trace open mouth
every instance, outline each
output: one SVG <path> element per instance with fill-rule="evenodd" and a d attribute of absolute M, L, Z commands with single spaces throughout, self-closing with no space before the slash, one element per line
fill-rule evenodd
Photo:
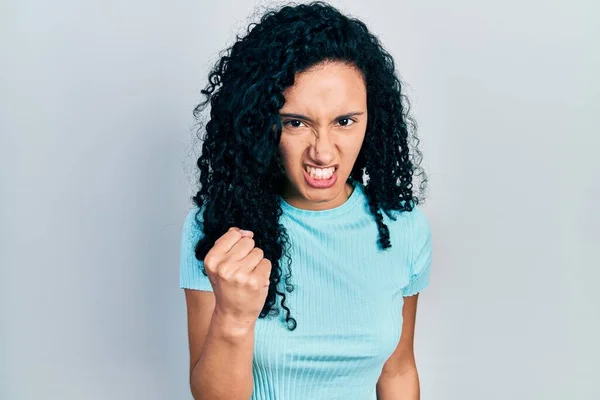
<path fill-rule="evenodd" d="M 306 181 L 308 185 L 314 188 L 321 189 L 326 189 L 334 186 L 337 180 L 337 171 L 338 167 L 334 166 L 323 168 L 309 166 L 305 164 L 304 171 L 304 176 Z"/>
<path fill-rule="evenodd" d="M 307 174 L 313 179 L 318 180 L 327 180 L 331 178 L 337 169 L 337 167 L 335 166 L 325 168 L 315 167 L 305 165 L 304 169 Z"/>

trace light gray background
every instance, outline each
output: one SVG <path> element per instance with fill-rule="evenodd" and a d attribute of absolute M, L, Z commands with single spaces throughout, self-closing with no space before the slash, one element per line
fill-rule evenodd
<path fill-rule="evenodd" d="M 179 234 L 194 184 L 191 111 L 206 80 L 207 66 L 245 25 L 255 3 L 241 0 L 57 1 L 7 0 L 0 2 L 0 159 L 1 166 L 0 277 L 0 400 L 189 399 L 184 298 L 178 287 Z M 416 344 L 424 400 L 564 399 L 599 399 L 600 279 L 598 249 L 600 242 L 600 182 L 598 117 L 600 113 L 599 7 L 595 1 L 370 1 L 348 0 L 334 3 L 365 20 L 396 58 L 413 102 L 430 179 L 430 195 L 425 211 L 433 226 L 435 259 L 431 285 L 420 299 Z"/>

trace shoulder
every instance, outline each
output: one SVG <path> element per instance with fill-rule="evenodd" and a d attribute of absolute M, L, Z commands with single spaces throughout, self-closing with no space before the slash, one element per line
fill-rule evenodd
<path fill-rule="evenodd" d="M 405 213 L 408 215 L 413 233 L 413 234 L 422 236 L 423 235 L 430 235 L 430 226 L 429 221 L 419 205 L 415 205 L 412 211 Z"/>
<path fill-rule="evenodd" d="M 391 229 L 398 233 L 408 234 L 412 238 L 426 237 L 431 235 L 431 231 L 429 221 L 422 209 L 419 205 L 415 204 L 411 211 L 394 211 L 390 212 L 391 218 L 386 218 L 386 223 L 388 223 Z"/>
<path fill-rule="evenodd" d="M 202 220 L 202 213 L 199 208 L 195 207 L 189 210 L 184 220 L 182 229 L 180 253 L 180 288 L 210 291 L 212 291 L 212 287 L 207 277 L 204 273 L 203 262 L 196 258 L 195 249 L 196 245 L 203 235 Z"/>
<path fill-rule="evenodd" d="M 429 259 L 432 249 L 432 233 L 430 224 L 427 217 L 420 206 L 414 205 L 411 211 L 396 212 L 396 214 L 392 215 L 395 219 L 388 219 L 388 227 L 390 231 L 390 238 L 392 242 L 392 247 L 397 246 L 408 254 L 410 263 L 415 263 L 419 258 Z"/>
<path fill-rule="evenodd" d="M 403 217 L 406 221 L 405 227 L 406 231 L 405 236 L 405 240 L 410 268 L 409 273 L 410 278 L 409 283 L 403 290 L 403 296 L 411 296 L 420 292 L 428 286 L 432 259 L 432 238 L 430 225 L 428 220 L 420 207 L 415 205 L 411 211 L 403 212 Z"/>
<path fill-rule="evenodd" d="M 183 239 L 193 241 L 197 241 L 203 233 L 203 229 L 202 222 L 203 213 L 201 209 L 196 206 L 189 210 L 185 217 L 183 222 L 182 231 Z"/>
<path fill-rule="evenodd" d="M 407 230 L 414 234 L 427 234 L 429 230 L 429 222 L 421 207 L 418 203 L 414 202 L 413 203 L 411 211 L 391 210 L 387 212 L 382 212 L 384 217 L 384 221 L 388 227 L 393 227 L 394 230 L 407 232 Z M 363 199 L 364 205 L 363 209 L 366 214 L 371 215 L 366 187 L 361 183 L 357 181 L 354 181 L 356 188 Z"/>

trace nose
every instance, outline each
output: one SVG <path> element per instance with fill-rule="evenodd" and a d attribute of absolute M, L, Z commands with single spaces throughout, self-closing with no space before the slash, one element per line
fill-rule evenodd
<path fill-rule="evenodd" d="M 313 144 L 310 149 L 310 156 L 317 164 L 325 166 L 330 165 L 335 159 L 335 147 L 333 143 L 331 135 L 324 129 L 319 131 L 315 131 L 314 140 Z"/>

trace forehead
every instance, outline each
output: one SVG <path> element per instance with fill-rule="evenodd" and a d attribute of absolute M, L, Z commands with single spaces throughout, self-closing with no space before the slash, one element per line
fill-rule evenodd
<path fill-rule="evenodd" d="M 294 85 L 286 89 L 283 94 L 286 100 L 285 104 L 281 112 L 300 112 L 316 115 L 324 113 L 348 112 L 350 108 L 354 111 L 366 110 L 366 88 L 362 74 L 356 67 L 338 62 L 326 62 L 318 65 L 296 75 Z"/>

